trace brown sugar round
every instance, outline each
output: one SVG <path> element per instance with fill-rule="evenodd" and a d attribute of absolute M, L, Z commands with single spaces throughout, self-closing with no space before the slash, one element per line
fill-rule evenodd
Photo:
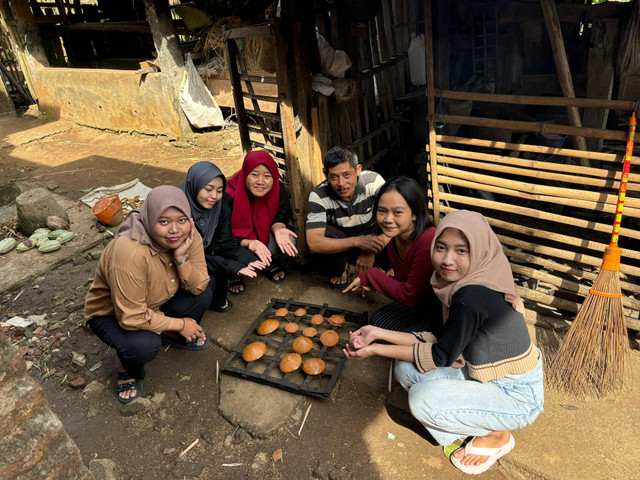
<path fill-rule="evenodd" d="M 301 307 L 294 312 L 294 315 L 297 317 L 301 317 L 307 314 L 307 311 Z"/>
<path fill-rule="evenodd" d="M 313 325 L 319 325 L 323 323 L 324 322 L 324 318 L 322 315 L 318 314 L 311 316 L 310 323 Z"/>
<path fill-rule="evenodd" d="M 247 362 L 252 362 L 257 360 L 263 356 L 267 350 L 267 345 L 261 342 L 254 342 L 244 347 L 242 354 L 242 358 Z"/>
<path fill-rule="evenodd" d="M 261 323 L 256 332 L 260 335 L 265 335 L 269 334 L 278 329 L 280 322 L 274 319 L 267 319 Z"/>
<path fill-rule="evenodd" d="M 294 333 L 299 330 L 299 325 L 296 323 L 292 322 L 285 324 L 284 330 L 289 333 Z"/>
<path fill-rule="evenodd" d="M 328 318 L 328 322 L 333 326 L 340 327 L 345 324 L 345 320 L 344 316 L 340 315 L 332 315 L 332 316 Z"/>
<path fill-rule="evenodd" d="M 322 344 L 328 347 L 332 347 L 338 344 L 339 340 L 340 340 L 339 336 L 336 332 L 332 330 L 327 330 L 329 331 L 325 331 L 320 337 L 320 340 Z"/>
<path fill-rule="evenodd" d="M 284 373 L 289 373 L 294 371 L 299 368 L 302 363 L 302 357 L 297 353 L 289 353 L 283 357 L 281 361 L 279 366 L 280 370 Z"/>
<path fill-rule="evenodd" d="M 304 329 L 302 333 L 305 337 L 312 337 L 316 336 L 318 332 L 317 331 L 315 328 L 311 327 L 308 327 Z"/>
<path fill-rule="evenodd" d="M 310 351 L 313 347 L 313 342 L 307 337 L 302 336 L 295 339 L 292 344 L 292 348 L 296 353 L 304 354 Z"/>
<path fill-rule="evenodd" d="M 323 372 L 326 368 L 326 364 L 323 360 L 316 358 L 311 358 L 306 361 L 303 365 L 303 371 L 309 375 L 317 375 Z"/>
<path fill-rule="evenodd" d="M 279 308 L 281 309 L 276 310 L 275 315 L 277 317 L 285 316 L 289 313 L 288 309 L 284 308 Z"/>

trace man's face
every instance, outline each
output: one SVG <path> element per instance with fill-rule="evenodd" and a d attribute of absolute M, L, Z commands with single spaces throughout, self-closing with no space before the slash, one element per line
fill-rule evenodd
<path fill-rule="evenodd" d="M 356 184 L 362 168 L 360 164 L 355 168 L 350 165 L 348 161 L 346 161 L 325 171 L 329 184 L 341 199 L 347 202 L 351 202 L 355 196 Z"/>

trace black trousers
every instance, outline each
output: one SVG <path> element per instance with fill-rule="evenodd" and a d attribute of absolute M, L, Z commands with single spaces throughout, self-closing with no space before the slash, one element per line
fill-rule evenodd
<path fill-rule="evenodd" d="M 313 254 L 312 261 L 315 268 L 322 273 L 332 277 L 342 275 L 348 263 L 354 265 L 358 258 L 363 252 L 358 248 L 354 248 L 349 250 L 332 254 Z M 338 239 L 343 238 L 349 238 L 349 236 L 341 230 L 333 226 L 327 225 L 325 229 L 325 237 Z M 388 262 L 386 253 L 376 254 L 376 265 L 385 266 Z"/>
<path fill-rule="evenodd" d="M 121 327 L 114 315 L 94 317 L 87 322 L 92 331 L 108 346 L 115 349 L 121 363 L 132 378 L 144 379 L 146 374 L 144 370 L 144 365 L 156 357 L 162 345 L 160 335 L 146 330 L 126 330 Z M 178 318 L 190 317 L 200 324 L 204 312 L 209 308 L 212 298 L 212 293 L 209 287 L 199 295 L 194 295 L 184 290 L 179 290 L 173 297 L 159 308 L 167 316 Z"/>

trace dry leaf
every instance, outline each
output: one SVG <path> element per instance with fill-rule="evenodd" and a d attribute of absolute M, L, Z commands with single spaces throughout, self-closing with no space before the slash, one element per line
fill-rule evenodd
<path fill-rule="evenodd" d="M 278 449 L 273 452 L 272 457 L 273 461 L 276 462 L 280 461 L 282 458 L 283 454 L 281 449 Z"/>

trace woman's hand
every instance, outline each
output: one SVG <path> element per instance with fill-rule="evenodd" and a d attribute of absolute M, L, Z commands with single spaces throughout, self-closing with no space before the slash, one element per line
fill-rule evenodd
<path fill-rule="evenodd" d="M 347 344 L 343 351 L 345 355 L 348 359 L 354 360 L 358 360 L 370 357 L 375 355 L 375 344 L 364 347 L 360 349 L 354 349 L 351 345 Z"/>
<path fill-rule="evenodd" d="M 362 285 L 359 277 L 355 277 L 355 279 L 341 292 L 343 293 L 347 293 L 351 291 L 356 292 L 360 290 L 361 290 L 363 299 L 365 297 L 365 293 L 372 290 L 371 289 L 371 288 L 367 286 Z"/>
<path fill-rule="evenodd" d="M 201 326 L 193 319 L 188 317 L 184 317 L 184 327 L 178 332 L 188 341 L 192 341 L 205 335 Z"/>
<path fill-rule="evenodd" d="M 298 251 L 294 243 L 292 242 L 290 237 L 298 238 L 296 234 L 292 231 L 287 228 L 281 228 L 274 231 L 274 237 L 282 253 L 286 254 L 291 257 L 297 256 Z"/>
<path fill-rule="evenodd" d="M 366 325 L 354 332 L 349 332 L 349 343 L 353 349 L 357 350 L 363 348 L 367 346 L 372 342 L 377 339 L 377 335 L 382 329 L 379 328 L 372 325 Z"/>
<path fill-rule="evenodd" d="M 192 218 L 190 218 L 191 229 L 189 234 L 185 240 L 176 248 L 173 251 L 173 255 L 176 262 L 182 261 L 187 254 L 188 251 L 193 242 L 195 235 L 196 228 L 194 222 Z"/>
<path fill-rule="evenodd" d="M 270 265 L 271 261 L 271 254 L 266 246 L 260 241 L 255 239 L 249 241 L 247 248 L 252 252 L 256 254 L 261 262 L 263 262 L 266 266 Z"/>

